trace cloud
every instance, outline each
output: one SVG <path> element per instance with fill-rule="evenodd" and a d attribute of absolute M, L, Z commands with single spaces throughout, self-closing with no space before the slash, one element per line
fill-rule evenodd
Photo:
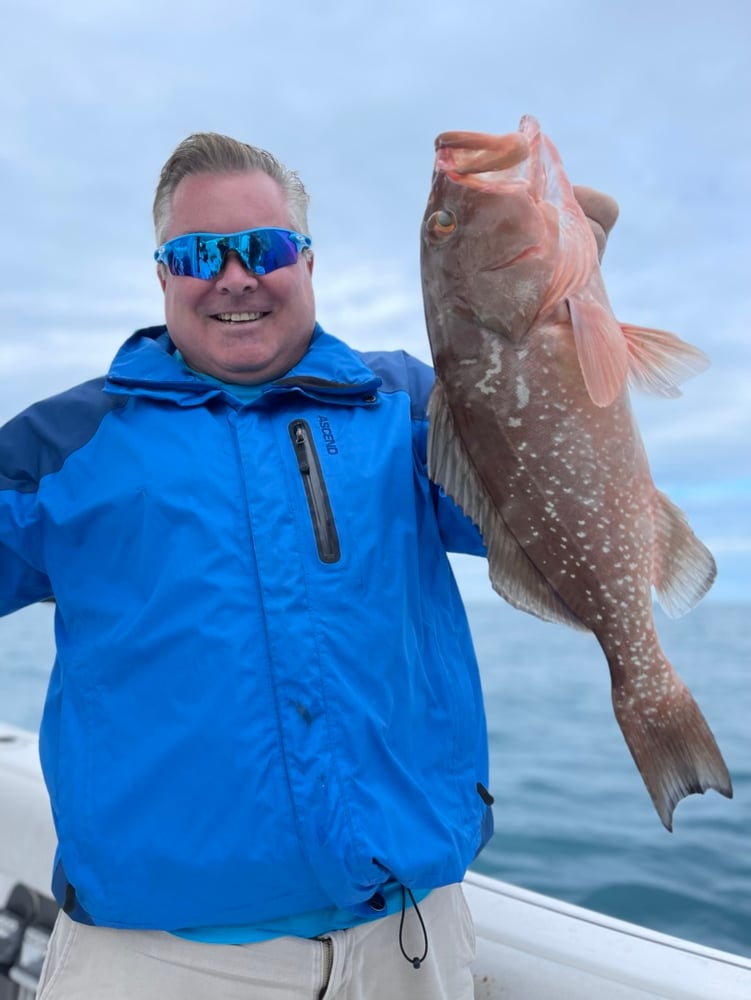
<path fill-rule="evenodd" d="M 533 112 L 556 143 L 572 180 L 599 186 L 617 197 L 622 210 L 605 257 L 605 278 L 617 314 L 626 321 L 669 329 L 707 351 L 713 367 L 687 385 L 684 398 L 666 403 L 635 397 L 634 404 L 657 480 L 675 488 L 732 482 L 748 462 L 751 368 L 751 292 L 747 272 L 751 251 L 751 130 L 747 6 L 739 0 L 681 9 L 642 0 L 606 6 L 596 0 L 534 0 L 512 5 L 483 0 L 471 4 L 342 0 L 315 5 L 238 5 L 229 16 L 210 16 L 204 3 L 187 0 L 177 7 L 144 1 L 30 0 L 7 11 L 0 37 L 0 171 L 1 374 L 0 418 L 35 398 L 99 372 L 133 328 L 161 321 L 161 298 L 153 273 L 150 207 L 159 167 L 182 137 L 199 129 L 222 131 L 270 148 L 301 173 L 312 195 L 311 222 L 316 248 L 316 283 L 320 317 L 330 331 L 360 347 L 402 347 L 428 359 L 420 290 L 418 236 L 432 168 L 434 136 L 447 128 L 511 131 L 522 113 Z M 749 537 L 741 505 L 723 495 L 687 503 L 718 541 Z"/>

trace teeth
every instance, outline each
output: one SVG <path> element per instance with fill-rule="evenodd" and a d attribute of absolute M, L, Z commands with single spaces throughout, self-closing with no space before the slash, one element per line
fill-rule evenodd
<path fill-rule="evenodd" d="M 259 312 L 248 312 L 236 313 L 222 313 L 217 315 L 217 317 L 220 321 L 229 322 L 246 322 L 258 320 L 262 317 L 263 313 Z"/>

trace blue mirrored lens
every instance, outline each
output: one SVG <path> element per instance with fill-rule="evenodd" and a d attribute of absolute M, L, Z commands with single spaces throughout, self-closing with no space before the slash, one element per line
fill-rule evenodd
<path fill-rule="evenodd" d="M 256 274 L 262 275 L 295 263 L 301 250 L 312 245 L 311 237 L 290 230 L 275 228 L 258 228 L 231 234 L 193 233 L 181 235 L 159 247 L 154 254 L 156 260 L 165 264 L 173 275 L 194 277 L 206 280 L 214 279 L 222 269 L 227 253 L 232 251 L 238 254 L 246 268 Z"/>

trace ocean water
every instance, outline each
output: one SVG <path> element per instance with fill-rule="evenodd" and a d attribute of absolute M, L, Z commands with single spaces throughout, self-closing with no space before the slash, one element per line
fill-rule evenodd
<path fill-rule="evenodd" d="M 677 622 L 655 612 L 664 650 L 693 692 L 717 738 L 733 777 L 735 797 L 730 801 L 713 792 L 687 798 L 675 809 L 673 834 L 662 828 L 612 714 L 607 666 L 594 638 L 561 626 L 542 623 L 493 599 L 467 605 L 486 692 L 496 833 L 474 866 L 478 871 L 609 914 L 711 946 L 751 956 L 751 605 L 706 602 Z M 39 604 L 0 621 L 0 719 L 32 729 L 38 726 L 52 654 L 52 607 Z"/>

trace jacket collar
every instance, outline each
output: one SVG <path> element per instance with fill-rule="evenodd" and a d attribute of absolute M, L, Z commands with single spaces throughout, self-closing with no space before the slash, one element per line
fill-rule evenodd
<path fill-rule="evenodd" d="M 183 405 L 199 405 L 208 399 L 226 393 L 221 386 L 205 381 L 186 369 L 174 356 L 175 348 L 164 325 L 137 330 L 123 345 L 112 362 L 105 385 L 107 391 L 119 394 L 145 395 L 171 399 Z M 357 353 L 340 340 L 327 333 L 316 323 L 306 355 L 289 372 L 266 386 L 260 399 L 296 391 L 314 398 L 331 402 L 372 404 L 382 380 L 367 367 Z"/>

